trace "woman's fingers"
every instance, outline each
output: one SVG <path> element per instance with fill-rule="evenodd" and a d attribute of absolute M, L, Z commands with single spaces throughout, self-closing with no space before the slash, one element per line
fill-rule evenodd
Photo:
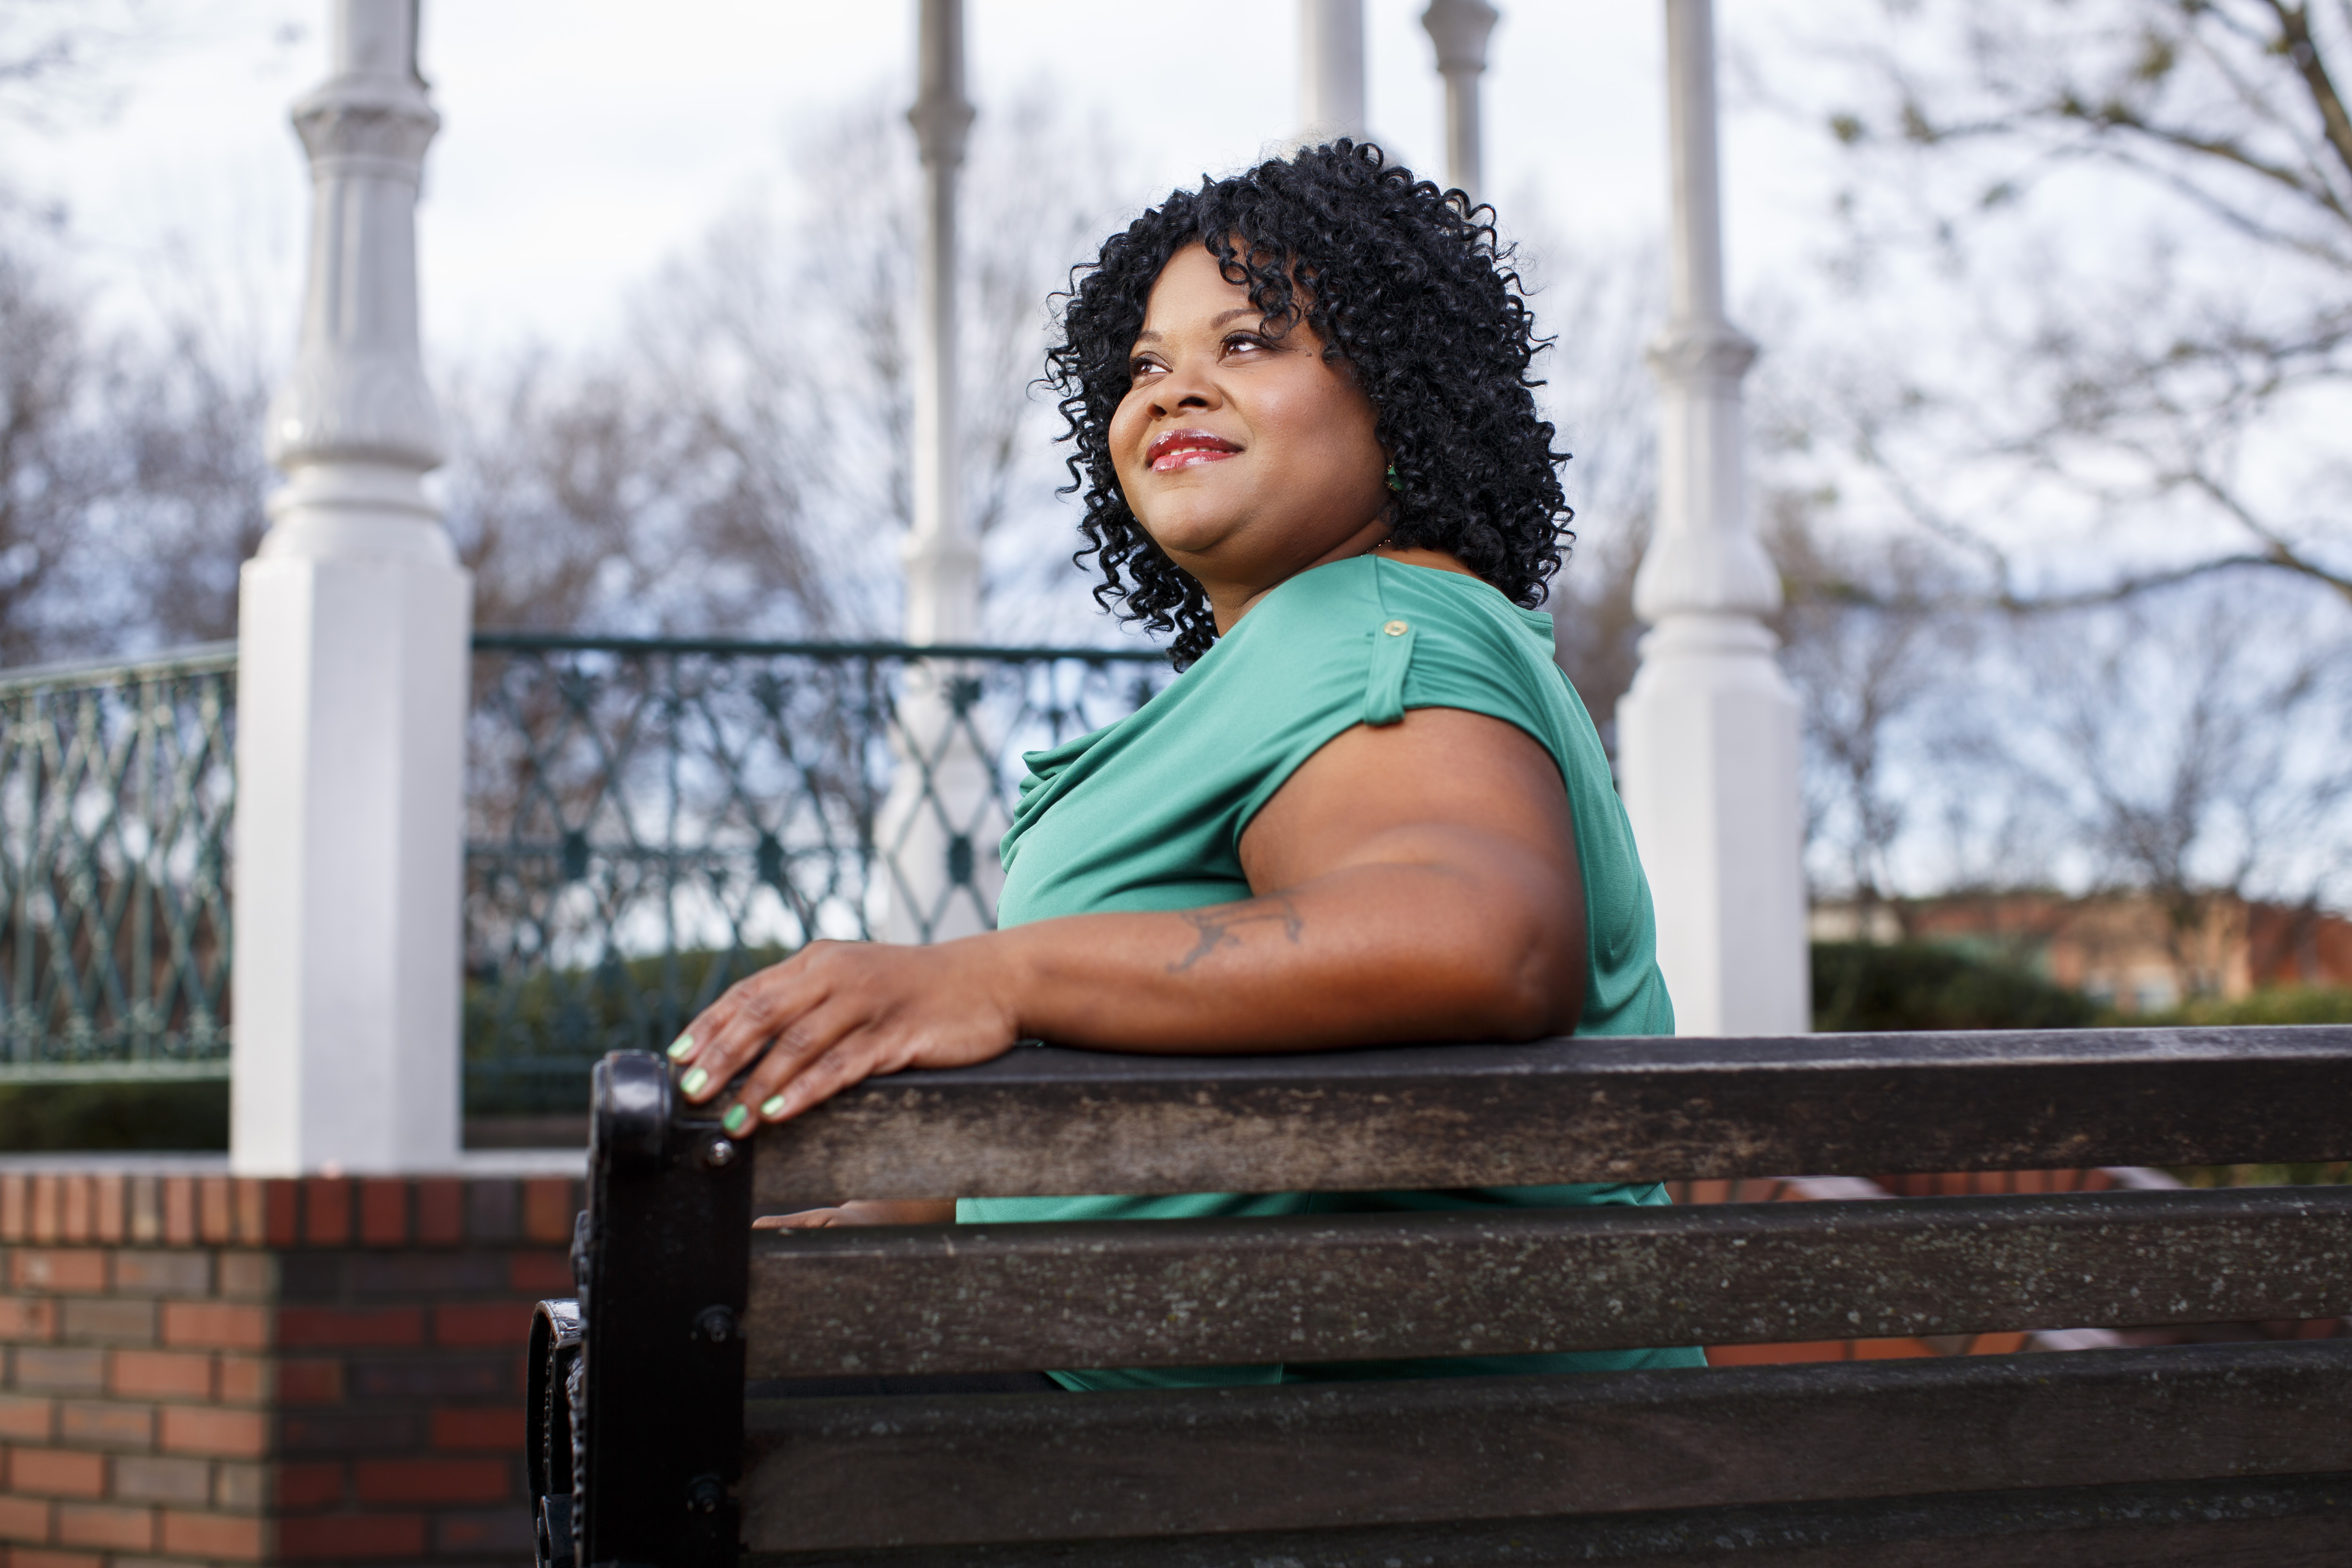
<path fill-rule="evenodd" d="M 870 1016 L 852 1003 L 834 1000 L 795 1019 L 776 1039 L 746 1080 L 721 1123 L 730 1135 L 746 1136 L 761 1122 L 782 1120 L 802 1105 L 813 1102 L 793 1085 L 814 1065 L 839 1054 L 866 1055 L 871 1052 L 859 1052 L 853 1037 Z M 867 1068 L 835 1087 L 845 1087 L 874 1069 Z"/>
<path fill-rule="evenodd" d="M 678 1087 L 689 1102 L 699 1103 L 719 1094 L 732 1079 L 767 1048 L 769 1043 L 823 996 L 806 961 L 812 949 L 739 982 L 692 1022 L 687 1033 L 669 1047 L 667 1055 L 683 1068 Z"/>

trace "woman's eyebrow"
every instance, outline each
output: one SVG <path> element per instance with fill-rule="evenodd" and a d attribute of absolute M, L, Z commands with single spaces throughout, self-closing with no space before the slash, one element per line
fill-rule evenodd
<path fill-rule="evenodd" d="M 1238 318 L 1260 314 L 1255 307 L 1244 306 L 1224 311 L 1214 317 L 1209 324 L 1212 329 L 1219 328 Z M 1139 344 L 1163 341 L 1163 334 L 1159 330 L 1147 328 L 1138 333 L 1134 342 Z"/>

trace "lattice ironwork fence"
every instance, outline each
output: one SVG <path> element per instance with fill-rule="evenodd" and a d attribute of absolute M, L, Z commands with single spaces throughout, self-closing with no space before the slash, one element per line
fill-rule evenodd
<path fill-rule="evenodd" d="M 660 1046 L 733 980 L 819 937 L 921 940 L 976 924 L 992 899 L 994 840 L 1013 807 L 1024 751 L 1057 742 L 1129 714 L 1169 679 L 1152 652 L 653 640 L 485 633 L 477 638 L 468 762 L 465 924 L 467 1100 L 469 1112 L 563 1110 L 585 1104 L 587 1065 L 608 1049 Z M 236 650 L 227 644 L 136 662 L 28 670 L 0 679 L 0 1081 L 226 1076 L 228 1067 L 229 884 Z"/>
<path fill-rule="evenodd" d="M 229 1061 L 228 979 L 232 948 L 226 868 L 234 800 L 233 739 L 235 647 L 223 644 L 140 661 L 26 670 L 0 679 L 0 1081 L 226 1077 Z"/>
<path fill-rule="evenodd" d="M 1128 715 L 1169 679 L 1165 660 L 1151 652 L 656 640 L 487 634 L 477 637 L 466 880 L 467 1110 L 476 1113 L 570 1110 L 585 1104 L 586 1066 L 609 1048 L 658 1048 L 731 982 L 816 938 L 927 940 L 973 921 L 1024 769 L 1019 756 Z"/>

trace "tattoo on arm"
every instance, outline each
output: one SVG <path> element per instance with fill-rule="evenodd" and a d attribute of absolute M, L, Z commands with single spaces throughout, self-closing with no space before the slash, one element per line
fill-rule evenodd
<path fill-rule="evenodd" d="M 1279 921 L 1286 938 L 1295 946 L 1301 939 L 1303 921 L 1288 896 L 1278 896 L 1179 912 L 1195 931 L 1195 946 L 1180 961 L 1166 965 L 1168 973 L 1184 973 L 1220 948 L 1241 945 L 1242 938 L 1236 929 L 1246 925 Z"/>

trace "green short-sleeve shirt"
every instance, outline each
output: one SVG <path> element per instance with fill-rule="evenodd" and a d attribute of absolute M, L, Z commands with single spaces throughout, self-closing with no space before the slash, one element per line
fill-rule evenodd
<path fill-rule="evenodd" d="M 1127 720 L 1025 758 L 1030 770 L 1001 851 L 1007 874 L 997 912 L 1002 927 L 1073 914 L 1185 910 L 1251 897 L 1238 851 L 1244 829 L 1298 766 L 1329 741 L 1358 724 L 1392 724 L 1413 708 L 1459 708 L 1511 722 L 1539 742 L 1559 763 L 1570 804 L 1585 894 L 1589 952 L 1581 1034 L 1671 1035 L 1673 1008 L 1656 967 L 1651 899 L 1598 734 L 1554 659 L 1550 616 L 1514 606 L 1494 587 L 1469 576 L 1365 555 L 1318 567 L 1276 587 L 1188 670 Z M 1664 1202 L 1654 1184 L 1496 1188 L 1475 1193 L 1286 1194 L 965 1199 L 957 1215 L 966 1224 Z M 1662 1350 L 1341 1365 L 1055 1372 L 1072 1388 L 1118 1388 L 1698 1364 L 1696 1350 Z"/>

